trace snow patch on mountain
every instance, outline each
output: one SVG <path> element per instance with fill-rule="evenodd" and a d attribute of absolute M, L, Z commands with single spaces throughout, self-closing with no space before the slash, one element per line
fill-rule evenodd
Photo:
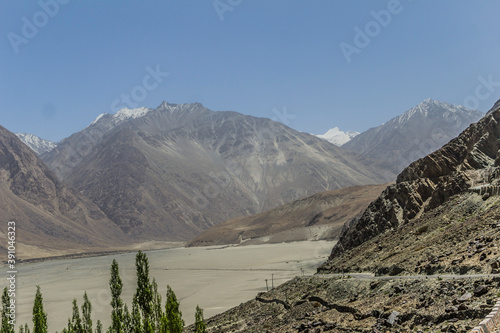
<path fill-rule="evenodd" d="M 134 119 L 142 117 L 152 110 L 152 109 L 144 107 L 140 107 L 140 108 L 131 109 L 127 108 L 120 109 L 117 113 L 113 114 L 110 118 L 116 124 L 118 124 L 122 122 L 130 119 Z M 99 120 L 100 120 L 106 116 L 110 115 L 111 114 L 106 113 L 102 113 L 88 126 L 91 126 L 99 122 Z"/>
<path fill-rule="evenodd" d="M 16 136 L 25 144 L 33 150 L 36 154 L 40 155 L 46 152 L 50 151 L 57 146 L 57 144 L 48 140 L 42 139 L 35 135 L 26 133 L 15 133 Z"/>
<path fill-rule="evenodd" d="M 318 137 L 328 141 L 336 145 L 337 146 L 341 146 L 346 143 L 359 134 L 361 133 L 357 132 L 351 131 L 346 132 L 342 131 L 337 127 L 334 127 L 326 132 L 325 134 L 321 135 L 315 135 Z"/>
<path fill-rule="evenodd" d="M 114 118 L 121 121 L 130 119 L 134 119 L 142 117 L 146 115 L 152 109 L 144 107 L 140 107 L 142 108 L 138 108 L 132 109 L 124 108 L 120 110 L 115 114 L 113 115 L 113 119 Z"/>

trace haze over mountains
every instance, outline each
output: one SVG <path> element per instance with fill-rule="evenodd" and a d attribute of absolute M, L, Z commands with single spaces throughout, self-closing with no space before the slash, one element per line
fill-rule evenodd
<path fill-rule="evenodd" d="M 370 161 L 354 153 L 347 152 L 325 141 L 268 119 L 251 117 L 234 112 L 212 112 L 198 103 L 177 105 L 164 102 L 157 109 L 122 110 L 115 115 L 103 114 L 86 128 L 61 141 L 56 148 L 42 155 L 43 160 L 59 177 L 96 203 L 125 233 L 150 239 L 189 239 L 211 226 L 232 218 L 261 212 L 285 203 L 319 192 L 354 185 L 382 183 L 388 180 L 387 173 L 373 166 Z"/>

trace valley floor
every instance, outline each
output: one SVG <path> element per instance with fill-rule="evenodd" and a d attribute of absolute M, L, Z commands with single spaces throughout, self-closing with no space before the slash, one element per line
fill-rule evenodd
<path fill-rule="evenodd" d="M 315 272 L 318 265 L 325 261 L 335 242 L 317 241 L 259 245 L 192 248 L 181 248 L 147 251 L 150 265 L 150 277 L 156 279 L 161 294 L 165 297 L 167 283 L 172 287 L 181 303 L 181 308 L 186 324 L 194 323 L 194 311 L 197 304 L 204 309 L 205 318 L 213 316 L 254 298 L 260 292 L 266 291 L 266 278 L 269 288 L 283 283 L 297 276 L 311 274 Z M 130 306 L 135 287 L 135 252 L 103 256 L 57 260 L 18 264 L 16 304 L 18 323 L 31 323 L 31 314 L 36 285 L 40 285 L 48 318 L 49 332 L 61 331 L 66 325 L 71 313 L 71 301 L 76 297 L 80 306 L 86 290 L 92 303 L 94 323 L 100 318 L 106 328 L 110 322 L 109 270 L 113 259 L 118 261 L 124 286 L 122 296 Z M 2 290 L 6 285 L 7 280 L 0 282 Z"/>

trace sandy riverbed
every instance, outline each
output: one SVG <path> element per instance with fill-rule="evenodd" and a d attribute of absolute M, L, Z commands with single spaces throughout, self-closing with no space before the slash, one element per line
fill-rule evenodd
<path fill-rule="evenodd" d="M 184 319 L 188 325 L 194 321 L 194 311 L 197 304 L 202 307 L 207 318 L 253 298 L 259 292 L 266 290 L 266 278 L 270 288 L 273 275 L 275 286 L 302 273 L 312 274 L 320 263 L 324 262 L 335 243 L 325 241 L 301 242 L 244 246 L 191 248 L 182 248 L 148 251 L 150 267 L 150 276 L 156 278 L 161 294 L 164 299 L 167 283 L 171 286 L 180 300 Z M 108 256 L 59 260 L 22 264 L 18 265 L 16 302 L 17 302 L 17 323 L 31 323 L 31 313 L 36 284 L 41 286 L 50 332 L 60 331 L 65 327 L 72 312 L 71 307 L 72 298 L 77 298 L 80 307 L 85 289 L 92 302 L 94 324 L 99 318 L 106 328 L 109 324 L 110 298 L 108 283 L 110 266 L 114 257 L 118 261 L 124 285 L 123 298 L 130 305 L 135 288 L 135 252 Z M 0 284 L 2 290 L 6 285 L 5 278 Z M 8 268 L 3 265 L 2 269 L 6 272 Z"/>

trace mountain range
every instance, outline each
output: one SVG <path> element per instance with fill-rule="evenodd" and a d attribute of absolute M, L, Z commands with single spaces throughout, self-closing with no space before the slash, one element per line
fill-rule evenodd
<path fill-rule="evenodd" d="M 64 181 L 97 204 L 124 232 L 137 238 L 154 239 L 187 240 L 214 225 L 232 218 L 259 213 L 300 198 L 320 192 L 355 185 L 382 183 L 394 177 L 375 167 L 371 161 L 354 153 L 345 151 L 315 136 L 300 132 L 272 120 L 243 115 L 235 112 L 214 112 L 197 103 L 176 105 L 164 102 L 155 109 L 124 109 L 113 115 L 103 114 L 83 130 L 63 140 L 52 150 L 41 156 L 47 165 Z"/>
<path fill-rule="evenodd" d="M 254 298 L 208 320 L 207 329 L 235 332 L 266 331 L 270 326 L 275 332 L 348 331 L 371 332 L 468 332 L 483 331 L 483 327 L 496 325 L 488 314 L 495 311 L 495 300 L 498 296 L 498 280 L 493 274 L 500 273 L 500 260 L 498 248 L 500 240 L 500 227 L 498 220 L 500 213 L 500 100 L 480 121 L 472 124 L 442 147 L 410 164 L 398 175 L 396 183 L 388 186 L 368 207 L 364 212 L 344 225 L 340 238 L 327 261 L 317 269 L 319 274 L 312 276 L 299 276 Z M 191 326 L 187 332 L 195 332 Z"/>
<path fill-rule="evenodd" d="M 276 228 L 252 229 L 253 217 L 248 220 L 242 217 L 262 213 L 308 196 L 349 186 L 382 183 L 393 180 L 399 165 L 443 143 L 455 132 L 481 116 L 480 112 L 427 99 L 416 107 L 378 127 L 359 134 L 332 129 L 327 136 L 331 140 L 350 138 L 341 148 L 315 136 L 300 132 L 272 120 L 243 115 L 235 112 L 215 112 L 207 109 L 198 103 L 177 105 L 164 102 L 157 108 L 122 109 L 115 114 L 102 114 L 81 131 L 55 144 L 32 135 L 16 134 L 39 155 L 56 176 L 93 204 L 126 235 L 138 240 L 189 240 L 204 230 L 226 221 L 231 225 L 237 218 L 240 228 L 248 222 L 246 234 L 241 237 L 268 236 Z M 407 149 L 401 146 L 405 142 L 420 142 Z"/>

